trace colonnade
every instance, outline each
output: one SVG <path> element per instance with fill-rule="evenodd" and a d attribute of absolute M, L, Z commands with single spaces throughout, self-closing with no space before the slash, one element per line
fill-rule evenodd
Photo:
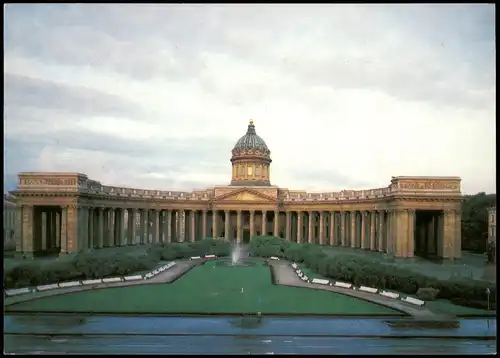
<path fill-rule="evenodd" d="M 252 236 L 269 235 L 282 237 L 294 242 L 348 247 L 389 253 L 399 257 L 412 257 L 414 253 L 423 251 L 443 257 L 460 257 L 460 246 L 456 239 L 460 231 L 460 213 L 453 211 L 438 211 L 425 215 L 410 209 L 400 209 L 361 211 L 325 211 L 213 210 L 113 208 L 74 206 L 20 206 L 20 221 L 22 240 L 18 240 L 17 251 L 30 252 L 58 247 L 62 253 L 81 251 L 96 248 L 151 243 L 195 241 L 207 237 L 223 238 L 246 243 Z"/>

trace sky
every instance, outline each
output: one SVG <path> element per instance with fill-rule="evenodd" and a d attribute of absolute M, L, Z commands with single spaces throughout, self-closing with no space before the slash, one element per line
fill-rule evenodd
<path fill-rule="evenodd" d="M 416 5 L 286 5 L 61 4 L 10 4 L 5 6 L 4 37 L 4 191 L 14 189 L 18 171 L 59 171 L 84 173 L 101 184 L 159 190 L 190 190 L 230 184 L 231 176 L 231 150 L 239 138 L 245 134 L 249 120 L 253 118 L 257 132 L 271 149 L 271 185 L 314 192 L 387 187 L 392 176 L 461 176 L 463 193 L 495 192 L 495 96 L 496 92 L 494 4 Z"/>

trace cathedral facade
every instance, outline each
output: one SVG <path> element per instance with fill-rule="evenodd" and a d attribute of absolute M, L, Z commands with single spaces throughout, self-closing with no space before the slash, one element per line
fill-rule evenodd
<path fill-rule="evenodd" d="M 254 236 L 273 235 L 295 242 L 348 247 L 383 252 L 399 257 L 412 257 L 416 254 L 458 259 L 461 254 L 460 177 L 418 177 L 404 176 L 392 177 L 387 187 L 372 189 L 317 193 L 281 188 L 271 184 L 271 153 L 264 140 L 257 135 L 254 123 L 250 121 L 246 134 L 239 139 L 231 152 L 232 177 L 229 185 L 188 192 L 127 188 L 105 185 L 80 173 L 36 172 L 19 173 L 18 188 L 11 193 L 16 197 L 16 227 L 15 231 L 16 251 L 29 255 L 51 249 L 63 254 L 105 247 L 143 244 L 147 243 L 196 241 L 206 237 L 222 238 L 244 243 Z"/>

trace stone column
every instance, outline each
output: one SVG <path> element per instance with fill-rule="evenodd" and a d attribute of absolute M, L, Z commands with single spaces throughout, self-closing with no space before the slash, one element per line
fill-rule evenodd
<path fill-rule="evenodd" d="M 22 218 L 21 216 L 22 231 L 21 229 L 22 235 L 21 245 L 22 247 L 22 252 L 25 253 L 32 254 L 34 250 L 34 219 L 35 211 L 33 206 L 22 205 L 21 208 Z"/>
<path fill-rule="evenodd" d="M 287 210 L 286 213 L 286 226 L 285 235 L 287 240 L 291 241 L 291 215 L 290 211 Z"/>
<path fill-rule="evenodd" d="M 336 229 L 335 222 L 335 213 L 336 212 L 332 211 L 330 213 L 330 218 L 329 237 L 329 241 L 331 246 L 335 245 L 335 227 Z"/>
<path fill-rule="evenodd" d="M 376 211 L 371 211 L 370 214 L 370 249 L 371 251 L 375 251 L 376 250 L 375 239 L 376 218 Z"/>
<path fill-rule="evenodd" d="M 340 234 L 341 238 L 341 244 L 344 248 L 345 247 L 347 246 L 347 242 L 346 237 L 347 239 L 346 230 L 346 216 L 344 211 L 341 211 L 341 230 Z"/>
<path fill-rule="evenodd" d="M 274 223 L 273 234 L 275 237 L 279 237 L 279 211 L 274 211 Z"/>
<path fill-rule="evenodd" d="M 195 223 L 195 219 L 196 211 L 192 210 L 191 210 L 189 215 L 190 219 L 190 241 L 192 242 L 196 241 L 196 234 Z"/>
<path fill-rule="evenodd" d="M 218 237 L 217 226 L 217 219 L 218 213 L 217 215 L 217 210 L 213 210 L 212 219 L 212 234 L 213 238 L 214 238 Z"/>
<path fill-rule="evenodd" d="M 414 209 L 410 209 L 409 211 L 408 209 L 408 233 L 407 252 L 406 257 L 414 257 L 415 246 L 415 228 L 416 218 L 415 211 Z"/>
<path fill-rule="evenodd" d="M 237 213 L 237 243 L 241 243 L 242 225 L 242 214 L 241 210 L 238 210 Z"/>
<path fill-rule="evenodd" d="M 206 209 L 203 209 L 202 214 L 202 229 L 201 231 L 202 239 L 205 239 L 207 236 L 206 227 L 207 229 L 207 213 Z"/>
<path fill-rule="evenodd" d="M 355 211 L 351 211 L 350 213 L 351 225 L 350 246 L 351 248 L 355 248 L 356 246 L 356 213 Z"/>
<path fill-rule="evenodd" d="M 254 210 L 250 210 L 250 239 L 252 239 L 255 235 L 255 212 Z"/>
<path fill-rule="evenodd" d="M 298 211 L 297 214 L 297 243 L 301 243 L 302 241 L 303 226 L 302 221 L 303 214 L 302 211 Z"/>
<path fill-rule="evenodd" d="M 361 232 L 360 245 L 361 249 L 366 249 L 366 231 L 367 217 L 367 213 L 366 211 L 362 211 L 361 214 Z"/>
<path fill-rule="evenodd" d="M 266 236 L 267 234 L 267 211 L 263 210 L 262 213 L 262 224 L 261 222 L 262 228 L 262 236 Z"/>
<path fill-rule="evenodd" d="M 314 212 L 310 211 L 308 213 L 308 243 L 311 244 L 313 243 L 313 213 Z"/>
<path fill-rule="evenodd" d="M 319 228 L 319 244 L 322 245 L 324 244 L 324 226 L 325 222 L 324 213 L 323 211 L 320 211 L 320 216 L 319 214 L 320 219 Z"/>
<path fill-rule="evenodd" d="M 383 210 L 379 210 L 381 211 L 378 211 L 379 217 L 379 225 L 377 241 L 377 248 L 379 252 L 383 252 L 385 250 L 384 239 L 384 227 L 385 213 Z"/>
<path fill-rule="evenodd" d="M 230 238 L 230 213 L 229 209 L 224 211 L 225 215 L 225 219 L 224 223 L 225 225 L 225 229 L 224 236 L 226 240 L 229 240 Z"/>

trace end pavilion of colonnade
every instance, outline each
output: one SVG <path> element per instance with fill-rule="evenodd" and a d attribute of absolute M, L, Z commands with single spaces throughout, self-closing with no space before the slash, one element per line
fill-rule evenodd
<path fill-rule="evenodd" d="M 412 257 L 416 255 L 435 256 L 445 258 L 459 258 L 461 254 L 460 177 L 393 177 L 387 187 L 364 190 L 345 190 L 338 192 L 311 193 L 272 186 L 270 180 L 270 152 L 263 139 L 258 136 L 251 120 L 246 134 L 239 139 L 232 151 L 232 179 L 230 185 L 188 192 L 135 189 L 104 185 L 79 173 L 20 172 L 18 188 L 11 193 L 16 197 L 17 223 L 15 233 L 17 251 L 28 255 L 49 249 L 69 253 L 96 248 L 149 243 L 194 241 L 207 237 L 223 238 L 247 243 L 252 236 L 275 235 L 294 242 L 341 246 L 388 253 L 398 257 Z"/>

